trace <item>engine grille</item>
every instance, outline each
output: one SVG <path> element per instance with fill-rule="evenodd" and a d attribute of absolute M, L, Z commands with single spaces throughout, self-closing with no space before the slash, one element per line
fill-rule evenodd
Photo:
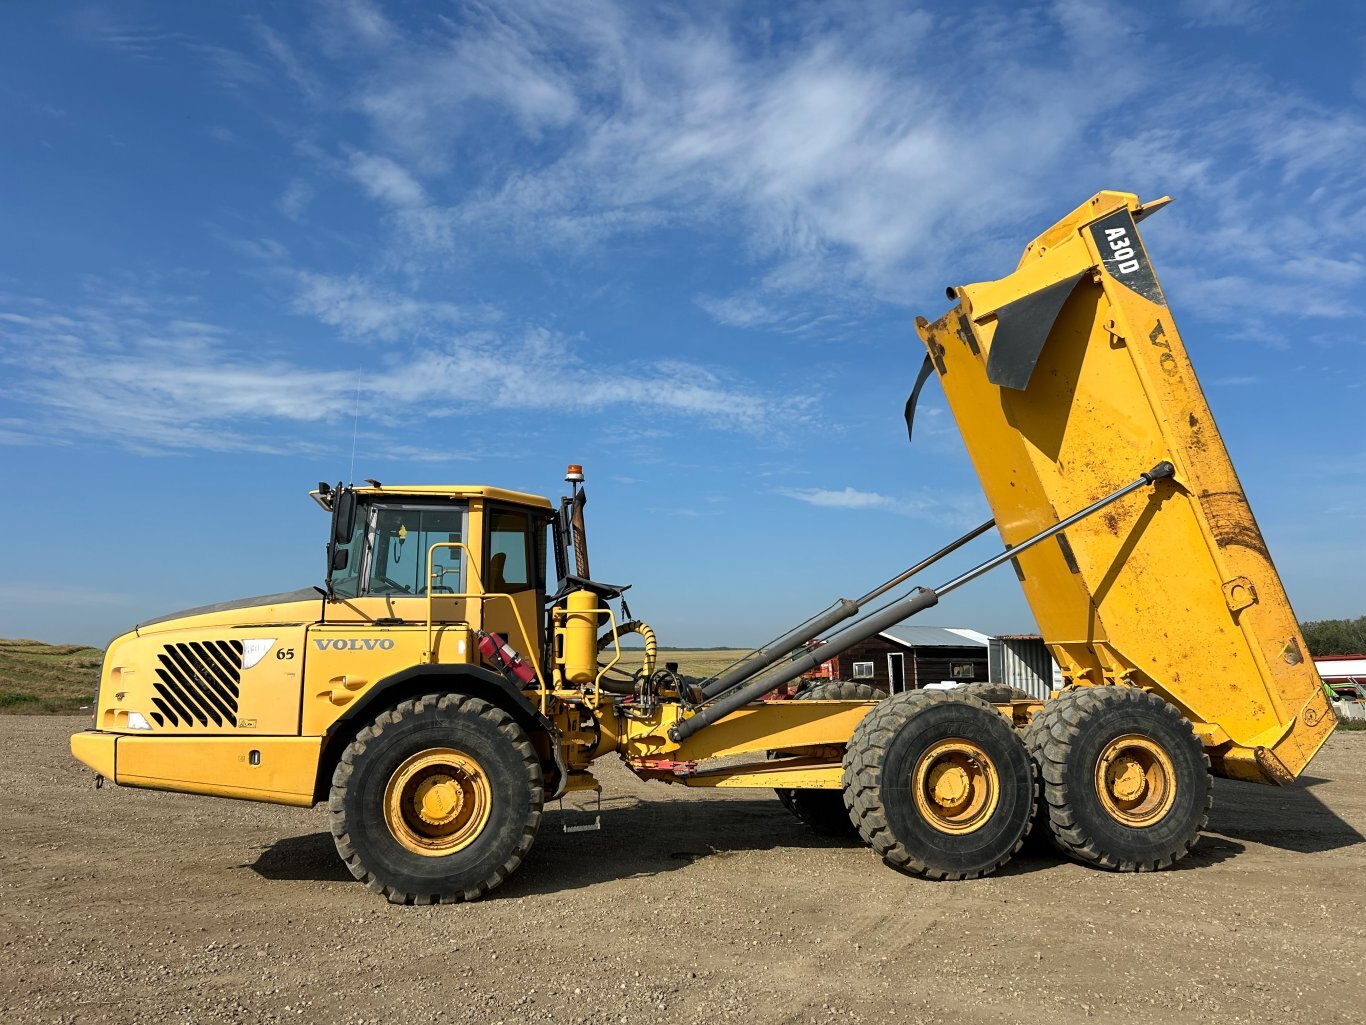
<path fill-rule="evenodd" d="M 167 644 L 159 654 L 156 674 L 160 682 L 153 685 L 156 696 L 151 701 L 158 710 L 150 715 L 158 725 L 187 726 L 236 726 L 243 643 L 235 640 L 209 640 L 199 642 Z"/>

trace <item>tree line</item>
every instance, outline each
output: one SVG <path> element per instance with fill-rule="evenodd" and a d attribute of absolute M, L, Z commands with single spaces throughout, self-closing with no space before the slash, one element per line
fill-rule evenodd
<path fill-rule="evenodd" d="M 1353 619 L 1339 619 L 1302 622 L 1301 627 L 1310 654 L 1314 656 L 1358 654 L 1366 654 L 1366 615 Z"/>

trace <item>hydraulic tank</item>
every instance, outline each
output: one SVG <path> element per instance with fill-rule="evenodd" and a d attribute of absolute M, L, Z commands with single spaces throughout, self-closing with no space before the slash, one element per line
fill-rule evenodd
<path fill-rule="evenodd" d="M 1161 693 L 1193 721 L 1218 775 L 1285 784 L 1301 772 L 1332 731 L 1335 721 L 1297 622 L 1203 394 L 1135 224 L 1167 201 L 1144 205 L 1132 194 L 1102 191 L 1029 244 L 1016 271 L 999 280 L 949 289 L 957 304 L 935 323 L 917 322 L 1005 543 L 1010 546 L 1045 529 L 1163 459 L 1175 464 L 1174 486 L 1140 491 L 1017 558 L 1015 566 L 1036 621 L 1068 684 L 1131 685 Z"/>
<path fill-rule="evenodd" d="M 597 673 L 597 639 L 599 598 L 590 590 L 580 589 L 570 592 L 565 599 L 565 613 L 562 625 L 557 627 L 559 661 L 565 680 L 577 686 L 593 682 Z"/>

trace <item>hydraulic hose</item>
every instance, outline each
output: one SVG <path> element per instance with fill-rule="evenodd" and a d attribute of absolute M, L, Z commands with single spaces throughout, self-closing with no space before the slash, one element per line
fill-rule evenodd
<path fill-rule="evenodd" d="M 630 620 L 618 626 L 616 633 L 618 640 L 624 635 L 632 633 L 640 635 L 645 643 L 644 656 L 639 678 L 649 679 L 654 673 L 658 655 L 658 648 L 656 636 L 652 628 L 642 620 Z M 601 687 L 611 693 L 629 694 L 634 692 L 634 681 L 610 681 L 604 678 L 601 682 Z M 600 652 L 613 638 L 613 634 L 608 632 L 598 639 L 597 646 Z"/>

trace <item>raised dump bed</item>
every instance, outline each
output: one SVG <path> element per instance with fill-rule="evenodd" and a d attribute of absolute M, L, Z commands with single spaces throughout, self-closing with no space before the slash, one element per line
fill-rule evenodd
<path fill-rule="evenodd" d="M 1288 783 L 1303 770 L 1334 728 L 1334 716 L 1271 558 L 1209 409 L 1135 224 L 1168 200 L 1143 205 L 1133 194 L 1106 191 L 1096 195 L 1030 243 L 1015 272 L 999 280 L 949 289 L 957 304 L 935 323 L 917 322 L 1006 544 L 1015 545 L 1111 492 L 1161 460 L 1175 465 L 1174 479 L 1137 492 L 1017 557 L 1017 572 L 1040 629 L 1069 683 L 1128 685 L 1158 692 L 1194 722 L 1217 775 L 1262 782 Z"/>

